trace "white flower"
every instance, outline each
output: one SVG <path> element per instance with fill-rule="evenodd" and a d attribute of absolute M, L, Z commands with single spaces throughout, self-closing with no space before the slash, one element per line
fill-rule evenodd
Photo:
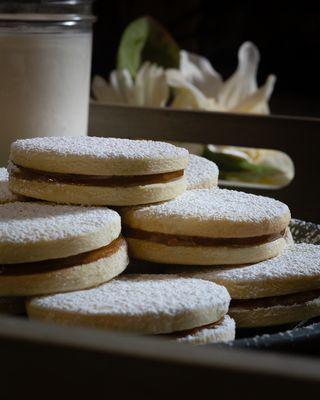
<path fill-rule="evenodd" d="M 172 106 L 175 108 L 204 109 L 204 110 L 263 113 L 264 114 L 269 113 L 268 102 L 272 93 L 276 78 L 272 74 L 268 77 L 265 83 L 262 87 L 258 88 L 256 78 L 260 56 L 257 48 L 252 42 L 245 42 L 240 48 L 238 54 L 238 66 L 236 71 L 229 79 L 224 82 L 219 74 L 214 70 L 209 61 L 204 58 L 197 55 L 181 51 L 180 58 L 181 63 L 180 70 L 171 69 L 167 71 L 167 78 L 169 85 L 175 88 L 176 94 Z"/>
<path fill-rule="evenodd" d="M 174 89 L 173 97 L 170 106 L 174 108 L 214 111 L 225 111 L 268 114 L 269 110 L 268 102 L 272 93 L 276 79 L 273 75 L 269 75 L 264 85 L 258 88 L 256 78 L 260 56 L 257 48 L 252 42 L 244 42 L 240 48 L 238 54 L 238 67 L 234 74 L 224 82 L 219 74 L 215 70 L 207 59 L 198 55 L 182 50 L 180 54 L 180 69 L 165 69 L 147 61 L 140 67 L 134 80 L 128 70 L 112 70 L 107 83 L 101 76 L 95 76 L 92 85 L 92 90 L 95 98 L 98 102 L 116 104 L 125 104 L 137 106 L 162 107 L 166 106 L 170 96 L 170 87 Z"/>
<path fill-rule="evenodd" d="M 133 80 L 128 70 L 116 70 L 112 71 L 109 77 L 109 83 L 99 76 L 94 77 L 92 85 L 92 90 L 95 98 L 98 102 L 116 104 L 124 104 L 140 106 L 159 107 L 165 106 L 169 96 L 169 88 L 166 79 L 166 75 L 164 69 L 154 64 L 146 62 L 138 70 L 135 81 Z"/>

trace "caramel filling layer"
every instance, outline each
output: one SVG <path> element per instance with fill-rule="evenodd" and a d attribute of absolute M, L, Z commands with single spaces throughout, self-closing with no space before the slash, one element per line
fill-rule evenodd
<path fill-rule="evenodd" d="M 119 186 L 126 187 L 159 183 L 168 183 L 180 179 L 184 174 L 184 170 L 157 174 L 143 175 L 113 176 L 72 174 L 48 172 L 19 166 L 12 163 L 10 174 L 16 178 L 31 181 L 77 185 L 108 187 L 115 187 Z"/>
<path fill-rule="evenodd" d="M 63 258 L 46 260 L 36 262 L 13 264 L 0 264 L 0 276 L 7 276 L 28 275 L 54 271 L 73 267 L 79 265 L 85 265 L 110 256 L 117 252 L 121 246 L 126 242 L 122 237 L 119 237 L 106 246 L 102 247 L 98 249 L 72 256 Z"/>
<path fill-rule="evenodd" d="M 284 237 L 285 231 L 278 233 L 259 236 L 255 237 L 237 238 L 213 238 L 193 236 L 181 235 L 167 234 L 155 232 L 151 232 L 124 226 L 123 231 L 125 237 L 139 239 L 163 244 L 169 246 L 203 246 L 207 247 L 216 246 L 229 246 L 236 247 L 256 245 L 268 243 Z"/>
<path fill-rule="evenodd" d="M 186 330 L 174 332 L 172 333 L 162 334 L 156 335 L 160 337 L 162 336 L 165 337 L 170 337 L 174 339 L 178 339 L 189 335 L 193 335 L 198 333 L 199 332 L 204 329 L 210 329 L 215 328 L 222 322 L 223 318 L 216 322 L 202 326 Z"/>
<path fill-rule="evenodd" d="M 279 296 L 261 298 L 257 299 L 235 300 L 231 301 L 230 307 L 239 307 L 249 309 L 264 308 L 268 308 L 276 306 L 290 306 L 296 304 L 302 304 L 320 297 L 320 289 L 315 290 L 298 293 Z"/>

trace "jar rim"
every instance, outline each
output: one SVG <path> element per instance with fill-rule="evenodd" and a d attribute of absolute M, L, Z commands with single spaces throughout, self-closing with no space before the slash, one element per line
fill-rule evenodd
<path fill-rule="evenodd" d="M 73 14 L 39 13 L 0 13 L 0 21 L 17 22 L 68 22 L 66 21 L 79 22 L 83 21 L 94 22 L 96 19 L 96 17 L 90 14 Z"/>
<path fill-rule="evenodd" d="M 0 1 L 0 20 L 5 21 L 42 21 L 46 22 L 57 21 L 63 22 L 64 21 L 69 21 L 92 20 L 93 16 L 91 11 L 93 0 L 10 0 Z"/>

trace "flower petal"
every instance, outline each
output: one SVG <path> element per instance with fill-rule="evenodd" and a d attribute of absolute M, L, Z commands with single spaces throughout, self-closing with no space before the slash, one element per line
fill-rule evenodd
<path fill-rule="evenodd" d="M 105 79 L 100 76 L 94 76 L 92 83 L 92 90 L 94 97 L 98 102 L 109 103 L 121 103 L 121 100 L 119 96 L 115 90 L 105 81 Z"/>
<path fill-rule="evenodd" d="M 206 97 L 197 87 L 187 81 L 186 79 L 179 70 L 171 69 L 166 70 L 167 81 L 169 86 L 175 89 L 174 99 L 171 105 L 172 108 L 197 109 L 206 109 L 208 99 Z"/>
<path fill-rule="evenodd" d="M 170 94 L 169 87 L 167 83 L 166 75 L 164 70 L 154 66 L 153 67 L 150 73 L 150 83 L 149 87 L 152 87 L 149 91 L 149 95 L 147 103 L 150 106 L 161 106 L 161 107 L 165 106 L 168 100 Z"/>
<path fill-rule="evenodd" d="M 117 94 L 121 102 L 125 104 L 132 104 L 133 100 L 133 83 L 132 78 L 128 70 L 115 70 L 111 72 L 110 77 L 110 83 L 112 87 Z"/>
<path fill-rule="evenodd" d="M 221 77 L 214 69 L 207 58 L 188 52 L 184 50 L 180 50 L 180 70 L 185 79 L 190 83 L 197 87 L 205 96 L 210 97 L 216 98 L 220 90 L 222 85 L 222 81 Z"/>
<path fill-rule="evenodd" d="M 270 112 L 268 102 L 270 98 L 273 91 L 276 80 L 276 77 L 273 75 L 269 75 L 264 85 L 257 90 L 246 98 L 235 107 L 231 111 L 238 112 L 242 112 L 264 114 L 269 114 Z"/>
<path fill-rule="evenodd" d="M 257 90 L 256 75 L 260 57 L 257 47 L 252 42 L 244 42 L 240 48 L 238 54 L 238 66 L 236 71 L 222 86 L 218 96 L 218 101 L 222 107 L 228 110 L 234 108 L 248 96 Z"/>
<path fill-rule="evenodd" d="M 172 108 L 189 109 L 202 110 L 206 110 L 215 111 L 220 110 L 219 106 L 213 98 L 208 98 L 195 86 L 186 80 L 183 76 L 179 70 L 169 69 L 171 70 L 167 70 L 167 80 L 170 87 L 175 88 L 174 99 L 171 105 Z"/>
<path fill-rule="evenodd" d="M 169 96 L 169 88 L 167 83 L 166 76 L 164 69 L 148 62 L 145 62 L 138 71 L 135 82 L 135 89 L 134 87 L 136 105 L 145 106 L 156 107 L 160 107 L 165 106 Z"/>

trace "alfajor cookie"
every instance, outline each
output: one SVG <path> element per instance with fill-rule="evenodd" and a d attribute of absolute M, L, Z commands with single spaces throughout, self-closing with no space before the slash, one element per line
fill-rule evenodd
<path fill-rule="evenodd" d="M 311 291 L 269 298 L 258 299 L 243 301 L 237 300 L 233 302 L 232 307 L 230 307 L 230 314 L 235 320 L 239 328 L 265 327 L 268 326 L 279 325 L 307 320 L 316 317 L 320 316 L 320 290 L 314 290 L 316 291 Z"/>
<path fill-rule="evenodd" d="M 230 314 L 236 321 L 238 327 L 264 326 L 288 323 L 311 318 L 320 315 L 320 246 L 309 244 L 297 244 L 286 248 L 282 254 L 272 259 L 246 266 L 215 268 L 185 268 L 179 275 L 186 278 L 197 278 L 211 281 L 226 287 L 232 298 Z M 177 273 L 177 267 L 171 271 Z"/>
<path fill-rule="evenodd" d="M 134 258 L 158 263 L 192 265 L 220 265 L 252 263 L 271 258 L 280 254 L 286 245 L 285 235 L 290 219 L 290 211 L 286 205 L 273 199 L 240 192 L 215 188 L 194 190 L 188 191 L 177 198 L 166 203 L 142 207 L 127 208 L 122 211 L 122 218 L 124 235 L 127 239 L 130 253 Z"/>
<path fill-rule="evenodd" d="M 197 189 L 212 188 L 218 186 L 218 179 L 219 171 L 217 165 L 213 162 L 202 157 L 195 155 L 190 154 L 189 158 L 189 162 L 187 167 L 185 171 L 185 175 L 187 183 L 187 190 Z"/>
<path fill-rule="evenodd" d="M 95 286 L 111 279 L 122 272 L 128 264 L 127 248 L 125 240 L 120 236 L 121 228 L 120 217 L 115 211 L 103 208 L 68 206 L 29 202 L 25 203 L 17 202 L 0 205 L 0 296 L 22 296 L 70 291 Z"/>
<path fill-rule="evenodd" d="M 0 168 L 0 204 L 2 204 L 22 200 L 22 196 L 19 196 L 11 192 L 9 188 L 8 173 L 7 169 L 5 168 Z"/>
<path fill-rule="evenodd" d="M 194 279 L 185 279 L 173 276 L 159 275 L 128 275 L 116 279 L 92 289 L 74 292 L 34 298 L 26 304 L 29 317 L 71 325 L 84 325 L 113 330 L 134 332 L 142 334 L 169 334 L 189 330 L 216 323 L 223 319 L 228 310 L 230 297 L 226 289 L 211 282 Z M 183 336 L 187 336 L 187 332 L 183 332 Z M 224 335 L 217 335 L 219 339 Z M 191 330 L 190 335 L 194 334 Z"/>
<path fill-rule="evenodd" d="M 50 137 L 19 140 L 12 144 L 10 158 L 10 189 L 16 193 L 38 199 L 61 203 L 88 205 L 112 205 L 116 206 L 146 204 L 173 199 L 186 189 L 184 171 L 188 163 L 188 151 L 168 143 L 152 141 L 94 137 Z"/>

